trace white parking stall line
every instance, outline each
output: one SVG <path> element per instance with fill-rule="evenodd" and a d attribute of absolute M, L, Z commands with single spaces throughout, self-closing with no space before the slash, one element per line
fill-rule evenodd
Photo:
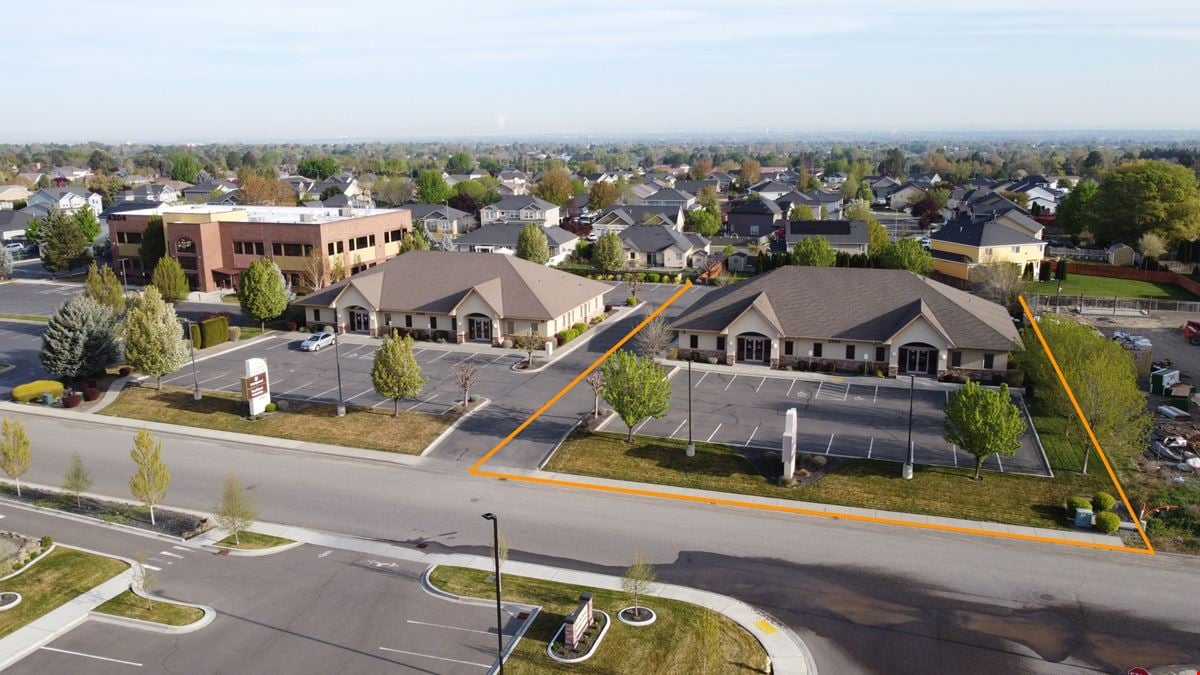
<path fill-rule="evenodd" d="M 408 411 L 410 411 L 423 404 L 432 402 L 434 399 L 438 398 L 439 394 L 435 394 L 429 398 L 424 400 L 419 400 L 417 403 L 405 409 Z"/>
<path fill-rule="evenodd" d="M 731 379 L 724 389 L 723 391 L 728 391 L 729 388 L 736 379 L 737 375 L 735 374 Z"/>
<path fill-rule="evenodd" d="M 822 388 L 824 382 L 822 381 L 818 383 L 818 388 L 816 392 L 814 393 L 813 398 L 814 400 L 819 398 Z"/>
<path fill-rule="evenodd" d="M 184 557 L 178 554 L 168 551 L 159 551 L 159 555 L 165 555 L 172 558 L 181 559 Z"/>
<path fill-rule="evenodd" d="M 765 382 L 766 378 L 764 377 L 760 380 L 760 384 L 755 388 L 755 393 L 757 394 Z"/>
<path fill-rule="evenodd" d="M 413 353 L 414 357 L 422 353 L 428 349 L 421 348 L 419 349 L 415 349 Z"/>
<path fill-rule="evenodd" d="M 486 664 L 467 661 L 409 651 L 384 647 L 380 647 L 380 650 L 407 655 L 455 663 L 466 665 L 475 666 L 487 669 L 493 667 L 491 663 Z"/>
<path fill-rule="evenodd" d="M 446 629 L 490 635 L 492 633 L 488 630 L 483 630 L 433 623 L 408 619 L 407 623 L 411 624 L 427 626 Z"/>
<path fill-rule="evenodd" d="M 633 434 L 637 434 L 644 425 L 650 421 L 651 417 L 647 417 L 633 429 Z"/>
<path fill-rule="evenodd" d="M 279 395 L 286 395 L 315 383 L 315 382 L 309 382 L 303 385 L 298 386 L 283 392 Z"/>
<path fill-rule="evenodd" d="M 104 661 L 139 667 L 143 667 L 143 664 L 90 654 L 62 649 L 46 646 L 39 648 L 46 651 L 55 652 L 84 657 Z"/>
<path fill-rule="evenodd" d="M 955 467 L 958 468 L 957 453 L 957 448 L 956 444 L 952 444 L 952 455 Z"/>
<path fill-rule="evenodd" d="M 681 430 L 683 426 L 687 423 L 688 419 L 685 417 L 684 419 L 670 435 L 668 438 L 672 438 Z"/>
<path fill-rule="evenodd" d="M 320 397 L 337 390 L 338 387 L 334 387 L 309 397 L 305 400 L 313 400 Z"/>
<path fill-rule="evenodd" d="M 848 394 L 850 389 L 850 385 L 846 383 L 843 393 L 842 399 L 841 399 L 843 402 L 847 400 Z"/>
<path fill-rule="evenodd" d="M 867 459 L 870 459 L 873 448 L 874 437 L 871 437 L 870 441 L 867 455 Z"/>
<path fill-rule="evenodd" d="M 995 455 L 1001 473 L 1005 472 L 1004 471 L 1001 459 L 999 454 Z"/>
<path fill-rule="evenodd" d="M 214 380 L 220 379 L 226 375 L 219 375 L 199 381 L 198 384 L 202 384 L 201 385 Z"/>
<path fill-rule="evenodd" d="M 878 392 L 879 388 L 880 387 L 876 386 L 872 401 L 872 405 L 875 405 L 877 401 Z"/>
<path fill-rule="evenodd" d="M 721 427 L 723 423 L 718 423 L 717 427 L 714 430 L 710 435 L 706 441 L 707 442 L 711 442 Z"/>
<path fill-rule="evenodd" d="M 147 563 L 142 563 L 142 566 L 154 571 L 161 571 L 161 567 L 154 566 Z"/>
<path fill-rule="evenodd" d="M 172 549 L 180 551 L 189 552 L 193 549 L 189 549 L 185 547 L 179 546 L 172 546 Z"/>
<path fill-rule="evenodd" d="M 835 435 L 835 433 L 831 433 L 831 436 L 825 452 L 827 456 L 830 452 Z"/>
<path fill-rule="evenodd" d="M 785 395 L 785 398 L 790 398 L 793 389 L 797 380 L 793 379 Z"/>
<path fill-rule="evenodd" d="M 368 393 L 372 392 L 375 390 L 372 388 L 363 391 L 350 397 L 351 398 L 346 399 L 346 403 Z"/>
<path fill-rule="evenodd" d="M 484 365 L 489 365 L 494 364 L 501 360 L 507 356 L 506 354 L 502 354 L 486 364 Z"/>
<path fill-rule="evenodd" d="M 700 385 L 702 383 L 709 373 L 708 371 L 707 371 L 702 374 L 701 378 L 697 381 L 693 388 L 698 388 Z"/>
<path fill-rule="evenodd" d="M 471 353 L 473 354 L 467 354 L 469 355 L 465 358 L 455 362 L 455 365 L 463 364 L 464 363 L 470 361 L 474 358 L 475 354 Z"/>
<path fill-rule="evenodd" d="M 270 351 L 289 344 L 289 342 L 285 340 L 280 340 L 274 345 L 270 347 L 265 348 L 264 351 Z"/>
<path fill-rule="evenodd" d="M 391 403 L 392 399 L 388 398 L 384 398 L 384 399 L 379 402 L 378 402 L 372 406 L 372 408 L 376 408 L 386 403 Z"/>
<path fill-rule="evenodd" d="M 746 442 L 744 443 L 744 447 L 749 446 L 757 432 L 760 427 L 756 425 L 750 436 Z"/>
<path fill-rule="evenodd" d="M 434 362 L 450 354 L 450 352 L 449 351 L 445 351 L 440 354 L 429 362 L 430 363 Z"/>

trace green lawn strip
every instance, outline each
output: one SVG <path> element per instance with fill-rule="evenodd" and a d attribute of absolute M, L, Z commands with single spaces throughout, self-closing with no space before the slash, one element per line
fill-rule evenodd
<path fill-rule="evenodd" d="M 0 313 L 0 319 L 5 319 L 27 321 L 31 321 L 43 323 L 47 323 L 50 317 L 35 315 L 15 313 Z"/>
<path fill-rule="evenodd" d="M 1115 297 L 1191 301 L 1195 301 L 1199 299 L 1183 288 L 1174 284 L 1076 274 L 1069 274 L 1062 284 L 1061 295 L 1065 298 L 1080 296 L 1108 298 Z M 1023 291 L 1027 294 L 1057 295 L 1058 291 L 1058 281 L 1028 282 L 1023 285 Z"/>
<path fill-rule="evenodd" d="M 226 294 L 221 296 L 220 297 L 220 301 L 225 304 L 240 305 L 240 300 L 237 294 Z"/>
<path fill-rule="evenodd" d="M 249 550 L 270 548 L 294 543 L 294 540 L 248 531 L 244 531 L 239 534 L 237 543 L 232 534 L 217 542 L 217 546 Z"/>
<path fill-rule="evenodd" d="M 185 626 L 200 620 L 205 613 L 200 608 L 155 599 L 151 607 L 147 609 L 147 600 L 127 590 L 98 607 L 94 611 L 107 614 L 163 624 L 171 626 Z"/>
<path fill-rule="evenodd" d="M 390 406 L 377 409 L 348 407 L 346 416 L 338 419 L 334 405 L 291 401 L 288 410 L 269 414 L 256 421 L 242 419 L 240 395 L 227 392 L 205 391 L 201 401 L 193 401 L 190 388 L 165 386 L 159 392 L 151 386 L 125 387 L 115 402 L 98 414 L 303 441 L 349 446 L 407 454 L 418 454 L 456 419 L 454 414 L 436 415 L 417 412 L 401 412 L 399 418 L 393 418 Z"/>
<path fill-rule="evenodd" d="M 506 673 L 541 673 L 549 671 L 568 671 L 582 673 L 644 672 L 649 673 L 768 672 L 766 651 L 751 634 L 727 618 L 698 605 L 652 597 L 643 598 L 642 605 L 656 611 L 657 621 L 650 626 L 635 628 L 620 623 L 617 616 L 619 610 L 632 605 L 630 597 L 621 592 L 555 583 L 523 577 L 503 575 L 503 600 L 541 606 L 542 610 L 505 665 Z M 557 664 L 546 655 L 546 649 L 567 615 L 576 609 L 581 591 L 593 593 L 593 607 L 609 614 L 612 624 L 593 657 L 582 663 L 571 665 Z M 436 587 L 455 594 L 488 599 L 494 599 L 494 583 L 487 572 L 443 566 L 435 569 L 430 579 Z"/>
<path fill-rule="evenodd" d="M 245 326 L 240 326 L 239 340 L 245 340 L 260 337 L 264 332 L 261 325 L 247 325 Z"/>
<path fill-rule="evenodd" d="M 869 460 L 851 460 L 835 466 L 811 485 L 791 488 L 781 487 L 762 474 L 739 453 L 723 445 L 696 443 L 696 457 L 685 457 L 685 442 L 637 437 L 632 445 L 625 444 L 623 434 L 576 434 L 561 447 L 546 469 L 550 471 L 749 495 L 1039 527 L 1065 529 L 1069 527 L 1062 504 L 1069 495 L 1092 495 L 1097 489 L 1113 490 L 1103 472 L 1083 476 L 1073 472 L 1060 472 L 1054 479 L 986 471 L 983 482 L 970 481 L 974 470 L 918 466 L 913 481 L 902 480 L 898 463 Z"/>
<path fill-rule="evenodd" d="M 126 563 L 116 559 L 92 554 L 60 546 L 17 576 L 0 583 L 0 591 L 15 592 L 22 594 L 22 602 L 14 608 L 0 613 L 0 638 L 24 626 L 117 575 L 127 568 Z"/>

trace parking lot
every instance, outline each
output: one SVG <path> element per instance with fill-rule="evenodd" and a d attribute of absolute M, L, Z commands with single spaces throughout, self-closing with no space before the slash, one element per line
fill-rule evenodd
<path fill-rule="evenodd" d="M 692 404 L 692 434 L 695 441 L 719 443 L 740 448 L 779 450 L 782 442 L 784 414 L 788 408 L 797 408 L 799 428 L 798 452 L 843 457 L 902 461 L 906 460 L 909 423 L 909 389 L 892 380 L 876 385 L 852 384 L 845 380 L 813 381 L 771 375 L 765 372 L 762 376 L 705 371 L 693 371 Z M 917 464 L 963 467 L 973 466 L 975 457 L 943 440 L 943 407 L 950 392 L 942 390 L 914 389 L 912 400 L 912 437 Z M 663 419 L 649 419 L 634 428 L 637 435 L 678 439 L 687 439 L 688 388 L 686 368 L 673 371 L 671 411 Z M 1048 474 L 1045 458 L 1032 433 L 1027 432 L 1017 453 L 1012 458 L 989 457 L 984 466 L 989 470 L 1040 475 Z M 611 431 L 621 427 L 619 420 L 610 421 L 605 428 Z"/>

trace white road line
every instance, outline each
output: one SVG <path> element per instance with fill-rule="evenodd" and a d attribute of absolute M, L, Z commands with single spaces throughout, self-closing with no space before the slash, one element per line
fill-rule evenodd
<path fill-rule="evenodd" d="M 755 393 L 757 394 L 765 382 L 766 378 L 764 377 L 760 380 L 760 384 L 755 388 Z"/>
<path fill-rule="evenodd" d="M 202 380 L 201 381 L 200 379 L 199 384 L 203 384 L 211 381 L 219 379 L 225 376 L 224 374 Z"/>
<path fill-rule="evenodd" d="M 240 380 L 239 382 L 235 382 L 221 387 L 215 391 L 223 391 L 227 389 L 231 390 L 240 386 Z"/>
<path fill-rule="evenodd" d="M 158 552 L 161 555 L 165 555 L 172 558 L 181 559 L 184 557 L 166 550 Z"/>
<path fill-rule="evenodd" d="M 384 647 L 380 647 L 381 650 L 413 656 L 444 661 L 490 669 L 492 664 L 485 664 L 460 660 L 408 651 Z"/>
<path fill-rule="evenodd" d="M 847 400 L 848 394 L 850 389 L 850 385 L 846 383 L 842 399 L 841 399 L 843 402 Z"/>
<path fill-rule="evenodd" d="M 745 443 L 744 446 L 749 446 L 758 430 L 759 426 L 756 425 L 749 438 Z"/>
<path fill-rule="evenodd" d="M 814 400 L 819 398 L 822 388 L 823 384 L 823 380 L 819 382 L 817 391 L 814 393 L 813 398 Z"/>
<path fill-rule="evenodd" d="M 434 394 L 433 396 L 425 400 L 420 400 L 409 408 L 406 408 L 406 410 L 410 411 L 423 404 L 432 402 L 434 399 L 438 398 L 439 394 Z"/>
<path fill-rule="evenodd" d="M 430 361 L 428 362 L 430 363 L 434 362 L 450 354 L 449 350 L 445 352 L 443 352 L 438 356 L 434 358 Z"/>
<path fill-rule="evenodd" d="M 414 357 L 418 355 L 427 350 L 422 348 L 423 349 L 418 349 L 414 350 Z"/>
<path fill-rule="evenodd" d="M 702 374 L 700 380 L 698 380 L 694 386 L 694 388 L 698 388 L 703 381 L 707 376 L 710 373 L 707 371 Z"/>
<path fill-rule="evenodd" d="M 40 648 L 43 650 L 67 654 L 122 664 L 138 667 L 142 667 L 144 664 L 105 657 L 62 649 L 45 646 Z"/>
<path fill-rule="evenodd" d="M 831 433 L 831 436 L 825 452 L 828 455 L 830 452 L 835 435 L 835 433 Z"/>
<path fill-rule="evenodd" d="M 411 624 L 456 630 L 491 635 L 490 631 L 486 630 L 481 630 L 440 624 L 413 620 L 407 620 L 407 623 Z"/>
<path fill-rule="evenodd" d="M 305 400 L 313 400 L 320 397 L 337 390 L 336 386 L 332 388 L 309 397 Z"/>
<path fill-rule="evenodd" d="M 869 446 L 868 451 L 867 458 L 870 459 L 873 448 L 873 443 L 874 439 L 875 438 L 871 437 Z"/>
<path fill-rule="evenodd" d="M 286 395 L 315 383 L 316 382 L 308 382 L 308 383 L 296 387 L 292 389 L 286 391 L 279 395 Z"/>
<path fill-rule="evenodd" d="M 162 568 L 148 564 L 149 563 L 142 563 L 143 566 L 154 571 L 161 571 Z"/>
<path fill-rule="evenodd" d="M 785 398 L 790 398 L 791 393 L 797 380 L 793 379 L 785 395 Z"/>
<path fill-rule="evenodd" d="M 488 365 L 494 364 L 507 356 L 507 355 L 503 354 L 499 356 L 498 356 L 487 364 Z"/>
<path fill-rule="evenodd" d="M 467 357 L 459 361 L 455 361 L 455 365 L 461 364 L 471 360 L 475 355 L 476 354 L 469 354 Z"/>
<path fill-rule="evenodd" d="M 877 401 L 878 392 L 879 388 L 877 385 L 873 396 L 872 405 L 875 405 Z"/>
<path fill-rule="evenodd" d="M 737 376 L 736 373 L 731 379 L 724 389 L 723 391 L 727 391 L 732 384 L 732 383 L 736 380 Z"/>
<path fill-rule="evenodd" d="M 375 391 L 371 388 L 357 394 L 347 399 L 346 398 L 346 402 L 353 400 L 358 397 L 363 395 Z"/>
<path fill-rule="evenodd" d="M 267 348 L 263 351 L 269 351 L 288 344 L 288 340 L 281 340 L 275 345 Z"/>
<path fill-rule="evenodd" d="M 722 423 L 718 423 L 717 427 L 714 430 L 710 435 L 706 441 L 707 442 L 711 442 L 713 438 L 722 425 Z"/>
<path fill-rule="evenodd" d="M 172 546 L 172 549 L 186 552 L 190 552 L 192 549 L 180 546 Z"/>
<path fill-rule="evenodd" d="M 996 457 L 999 468 L 1002 473 L 1004 472 L 1004 471 L 1001 459 L 999 454 L 996 455 Z"/>
<path fill-rule="evenodd" d="M 375 408 L 380 406 L 386 403 L 392 402 L 392 399 L 386 398 L 373 405 L 372 408 Z"/>
<path fill-rule="evenodd" d="M 686 416 L 684 419 L 668 438 L 673 438 L 687 422 Z"/>
<path fill-rule="evenodd" d="M 647 417 L 633 429 L 633 433 L 636 435 L 643 426 L 650 421 L 651 417 Z"/>

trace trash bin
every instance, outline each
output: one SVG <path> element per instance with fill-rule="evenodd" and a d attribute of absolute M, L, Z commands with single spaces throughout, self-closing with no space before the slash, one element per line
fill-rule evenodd
<path fill-rule="evenodd" d="M 1075 527 L 1084 528 L 1090 528 L 1093 524 L 1093 511 L 1090 509 L 1077 508 L 1075 514 L 1075 518 L 1074 523 Z"/>

